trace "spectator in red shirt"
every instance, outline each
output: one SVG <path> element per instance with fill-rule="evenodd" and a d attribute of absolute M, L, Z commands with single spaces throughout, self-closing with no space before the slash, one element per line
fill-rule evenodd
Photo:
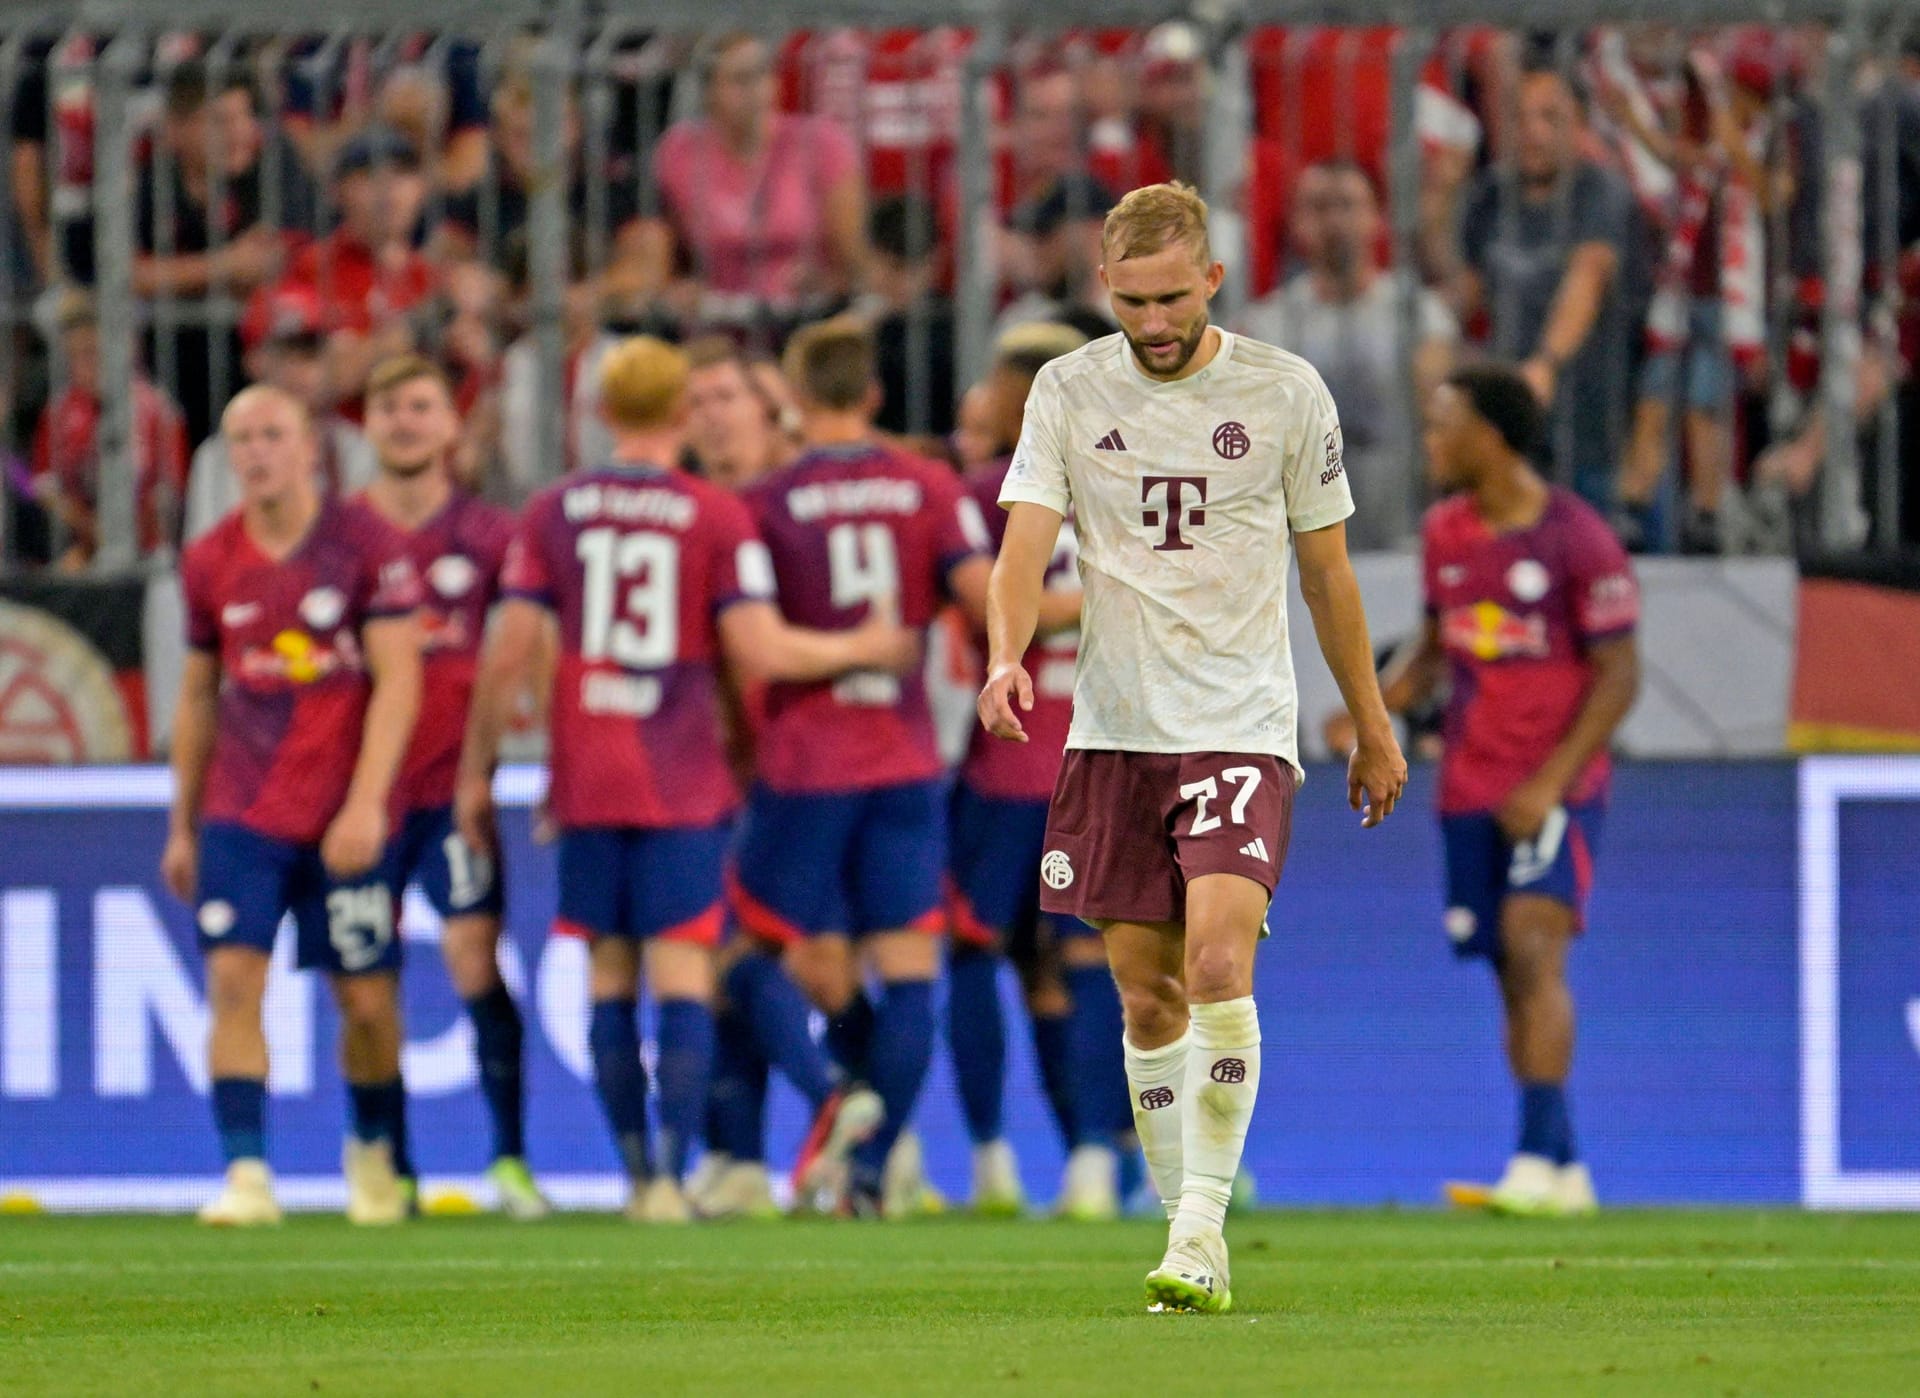
<path fill-rule="evenodd" d="M 35 434 L 32 466 L 37 494 L 60 522 L 67 543 L 55 564 L 74 571 L 90 563 L 99 543 L 96 523 L 99 483 L 97 436 L 102 409 L 98 327 L 91 297 L 74 291 L 65 298 L 56 317 L 68 383 L 44 408 Z M 182 412 L 166 394 L 144 377 L 135 377 L 133 448 L 138 496 L 137 532 L 139 549 L 148 554 L 173 542 L 174 516 L 186 474 L 188 443 Z"/>
<path fill-rule="evenodd" d="M 438 277 L 432 263 L 413 246 L 412 237 L 422 215 L 428 193 L 418 150 L 395 132 L 375 127 L 354 138 L 343 150 L 336 169 L 335 198 L 342 219 L 335 232 L 304 249 L 292 265 L 288 282 L 314 290 L 329 309 L 328 342 L 329 386 L 332 400 L 345 404 L 360 398 L 371 365 L 388 356 L 412 352 L 417 348 L 409 314 L 438 289 Z"/>

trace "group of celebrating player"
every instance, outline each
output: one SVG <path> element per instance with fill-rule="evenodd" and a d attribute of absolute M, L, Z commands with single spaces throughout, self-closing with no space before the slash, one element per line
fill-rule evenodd
<path fill-rule="evenodd" d="M 1533 472 L 1543 414 L 1522 380 L 1497 366 L 1463 370 L 1434 396 L 1427 445 L 1437 483 L 1456 492 L 1427 523 L 1428 627 L 1379 684 L 1343 530 L 1352 508 L 1333 400 L 1305 360 L 1208 324 L 1222 272 L 1208 248 L 1205 205 L 1183 185 L 1132 192 L 1107 217 L 1104 276 L 1122 333 L 1088 343 L 1058 326 L 1018 331 L 999 346 L 989 384 L 1015 452 L 967 479 L 877 438 L 873 341 L 857 322 L 827 321 L 797 334 L 784 362 L 802 411 L 802 454 L 735 494 L 679 468 L 688 366 L 680 350 L 647 337 L 623 342 L 599 371 L 612 459 L 561 479 L 513 518 L 456 490 L 444 463 L 458 428 L 446 382 L 429 362 L 399 358 L 372 376 L 364 415 L 382 472 L 361 498 L 328 498 L 316 478 L 311 426 L 292 399 L 259 387 L 236 396 L 222 420 L 243 504 L 184 559 L 190 649 L 174 733 L 176 799 L 162 873 L 195 909 L 210 991 L 212 1107 L 229 1170 L 205 1221 L 245 1225 L 279 1217 L 265 1160 L 263 994 L 277 924 L 292 913 L 299 965 L 327 971 L 339 1006 L 352 1120 L 343 1153 L 350 1219 L 394 1223 L 411 1209 L 398 987 L 397 893 L 415 879 L 445 921 L 444 958 L 470 1017 L 495 1140 L 490 1180 L 513 1217 L 547 1212 L 523 1155 L 520 1014 L 494 962 L 503 905 L 491 785 L 504 734 L 529 718 L 547 727 L 559 892 L 554 932 L 588 939 L 592 1075 L 642 1220 L 770 1209 L 763 1112 L 770 1069 L 808 1098 L 816 1119 L 792 1171 L 795 1194 L 858 1216 L 901 1211 L 909 1126 L 936 1040 L 935 984 L 946 969 L 948 1033 L 974 1152 L 975 1205 L 1017 1211 L 1023 1195 L 999 1125 L 1006 1038 L 997 985 L 1002 956 L 1021 966 L 1047 1094 L 1069 1148 L 1062 1211 L 1111 1218 L 1135 1140 L 1170 1221 L 1167 1253 L 1146 1284 L 1156 1309 L 1219 1311 L 1231 1305 L 1223 1224 L 1261 1076 L 1253 965 L 1285 854 L 1300 769 L 1285 599 L 1290 554 L 1350 719 L 1349 800 L 1371 826 L 1391 812 L 1407 776 L 1389 715 L 1451 679 L 1442 790 L 1453 936 L 1498 969 L 1522 1111 L 1521 1145 L 1491 1201 L 1515 1213 L 1576 1213 L 1594 1206 L 1565 1107 L 1573 1022 L 1562 967 L 1579 922 L 1606 780 L 1606 743 L 1634 694 L 1634 580 L 1599 518 Z M 927 628 L 951 604 L 986 638 L 979 725 L 956 781 L 943 772 L 923 673 Z M 655 1005 L 653 1083 L 642 1060 L 636 1001 L 643 986 Z"/>

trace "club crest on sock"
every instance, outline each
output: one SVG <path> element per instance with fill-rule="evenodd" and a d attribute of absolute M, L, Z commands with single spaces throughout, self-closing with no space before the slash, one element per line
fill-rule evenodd
<path fill-rule="evenodd" d="M 1145 1090 L 1139 1093 L 1139 1103 L 1143 1110 L 1152 1111 L 1171 1106 L 1175 1100 L 1175 1095 L 1171 1087 L 1157 1086 Z"/>
<path fill-rule="evenodd" d="M 1230 1057 L 1216 1060 L 1209 1071 L 1213 1082 L 1225 1084 L 1240 1084 L 1246 1080 L 1247 1070 L 1245 1061 L 1239 1058 Z"/>

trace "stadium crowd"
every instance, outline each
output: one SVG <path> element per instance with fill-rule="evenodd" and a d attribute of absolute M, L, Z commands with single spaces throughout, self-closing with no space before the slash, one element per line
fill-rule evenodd
<path fill-rule="evenodd" d="M 1557 37 L 1448 30 L 1423 72 L 1414 119 L 1421 150 L 1417 237 L 1398 249 L 1387 219 L 1390 29 L 1260 28 L 1246 36 L 1252 117 L 1227 224 L 1241 329 L 1302 353 L 1321 369 L 1341 406 L 1360 504 L 1356 547 L 1406 547 L 1425 501 L 1408 392 L 1481 352 L 1517 362 L 1553 409 L 1553 470 L 1603 510 L 1632 549 L 1704 553 L 1859 547 L 1875 533 L 1879 469 L 1903 473 L 1901 539 L 1920 537 L 1915 431 L 1883 451 L 1878 434 L 1920 411 L 1920 43 L 1867 61 L 1857 106 L 1865 156 L 1857 221 L 1865 266 L 1855 354 L 1861 477 L 1838 491 L 1816 489 L 1827 453 L 1817 389 L 1821 363 L 1824 30 L 1754 27 L 1698 33 L 1652 24 Z M 232 504 L 213 425 L 226 399 L 249 381 L 284 386 L 326 422 L 328 481 L 352 489 L 371 471 L 355 408 L 372 363 L 403 350 L 429 354 L 450 374 L 465 424 L 459 469 L 469 487 L 513 505 L 557 472 L 539 448 L 540 387 L 528 253 L 537 135 L 527 51 L 442 38 L 267 40 L 175 33 L 157 39 L 136 91 L 134 288 L 145 307 L 134 414 L 141 550 L 177 550 Z M 794 326 L 848 308 L 874 324 L 883 368 L 882 426 L 964 465 L 1001 446 L 954 370 L 956 170 L 969 34 L 938 30 L 630 38 L 597 47 L 564 111 L 569 267 L 564 309 L 569 467 L 603 453 L 591 370 L 617 335 L 643 330 L 695 345 L 701 373 L 698 469 L 751 474 L 789 450 L 792 396 L 773 364 Z M 1180 24 L 1022 39 L 994 80 L 992 207 L 979 213 L 1001 273 L 997 329 L 1054 319 L 1093 335 L 1113 328 L 1096 277 L 1100 216 L 1125 190 L 1171 176 L 1207 183 L 1209 86 L 1221 81 L 1196 29 Z M 7 564 L 84 567 L 93 552 L 100 405 L 94 277 L 94 68 L 103 38 L 78 32 L 28 45 L 12 86 L 4 275 L 13 314 L 6 395 Z M 1414 344 L 1403 344 L 1402 289 L 1412 282 Z M 774 443 L 747 443 L 749 418 L 774 423 Z"/>

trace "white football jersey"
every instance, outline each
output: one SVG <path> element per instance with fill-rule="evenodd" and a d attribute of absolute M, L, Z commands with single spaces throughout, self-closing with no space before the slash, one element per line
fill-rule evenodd
<path fill-rule="evenodd" d="M 1335 405 L 1319 374 L 1304 359 L 1272 346 L 1222 331 L 1219 352 L 1202 371 L 1165 383 L 1143 373 L 1122 335 L 1107 336 L 1044 366 L 1032 387 L 1021 438 L 999 497 L 1001 504 L 1032 502 L 1077 518 L 1084 603 L 1069 748 L 1166 753 L 1213 751 L 1276 754 L 1297 768 L 1297 697 L 1285 611 L 1292 534 L 1338 523 L 1353 513 Z"/>

